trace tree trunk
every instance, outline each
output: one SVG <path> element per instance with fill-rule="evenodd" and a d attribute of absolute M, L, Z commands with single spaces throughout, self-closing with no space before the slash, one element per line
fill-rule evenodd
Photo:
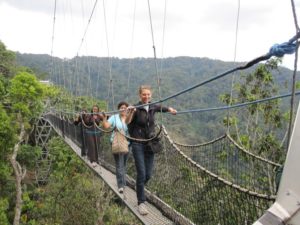
<path fill-rule="evenodd" d="M 20 144 L 21 144 L 24 138 L 25 134 L 25 130 L 24 123 L 20 121 L 20 133 L 18 138 L 18 142 L 14 145 L 13 153 L 10 160 L 11 163 L 14 171 L 16 186 L 16 198 L 15 213 L 13 225 L 19 225 L 20 223 L 21 212 L 22 206 L 22 181 L 26 173 L 26 169 L 22 170 L 21 166 L 16 159 L 17 157 L 18 152 L 20 148 Z"/>

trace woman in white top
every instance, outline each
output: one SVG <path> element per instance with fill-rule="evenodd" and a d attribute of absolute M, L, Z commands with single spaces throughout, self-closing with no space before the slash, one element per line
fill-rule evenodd
<path fill-rule="evenodd" d="M 119 114 L 116 114 L 112 116 L 107 120 L 107 116 L 104 116 L 103 125 L 104 128 L 113 128 L 123 132 L 127 137 L 128 135 L 128 130 L 127 126 L 125 122 L 126 116 L 126 110 L 128 106 L 128 102 L 120 102 L 118 105 Z M 126 173 L 126 164 L 128 156 L 128 153 L 124 154 L 113 154 L 115 160 L 116 166 L 116 174 L 117 182 L 119 193 L 123 193 L 126 183 L 126 177 L 125 179 Z M 115 131 L 113 131 L 111 137 L 110 141 L 112 142 L 115 134 Z"/>

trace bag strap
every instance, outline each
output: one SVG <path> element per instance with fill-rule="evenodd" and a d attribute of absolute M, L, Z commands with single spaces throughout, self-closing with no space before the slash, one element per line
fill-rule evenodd
<path fill-rule="evenodd" d="M 115 117 L 115 125 L 113 131 L 122 133 L 117 127 L 117 120 Z M 124 131 L 124 135 L 125 133 L 124 125 L 121 118 L 119 114 L 118 113 L 118 117 L 122 125 L 122 130 Z"/>

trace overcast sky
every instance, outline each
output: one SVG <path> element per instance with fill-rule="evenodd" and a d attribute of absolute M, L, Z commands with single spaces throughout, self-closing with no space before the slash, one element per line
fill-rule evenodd
<path fill-rule="evenodd" d="M 122 58 L 137 57 L 154 57 L 152 37 L 147 0 L 98 0 L 93 16 L 88 27 L 87 25 L 96 0 L 57 0 L 56 17 L 54 24 L 54 6 L 55 0 L 0 0 L 0 39 L 8 49 L 25 53 L 34 53 L 51 54 L 53 23 L 54 27 L 53 56 L 64 58 L 71 58 L 77 55 L 114 56 Z M 287 41 L 296 34 L 291 4 L 289 0 L 240 0 L 240 8 L 237 0 L 150 0 L 150 7 L 154 41 L 157 57 L 169 57 L 182 56 L 205 57 L 227 61 L 248 61 L 268 52 L 269 48 L 276 43 L 281 43 Z M 294 55 L 285 56 L 283 65 L 293 69 Z M 300 1 L 295 0 L 296 11 L 299 15 Z M 236 41 L 236 31 L 238 21 L 237 42 Z M 238 12 L 239 7 L 239 19 L 237 22 Z M 235 44 L 237 47 L 235 56 Z"/>

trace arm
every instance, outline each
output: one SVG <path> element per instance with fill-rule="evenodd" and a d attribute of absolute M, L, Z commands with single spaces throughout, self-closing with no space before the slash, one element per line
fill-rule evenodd
<path fill-rule="evenodd" d="M 172 115 L 176 115 L 177 111 L 177 110 L 171 107 L 168 107 L 168 113 L 169 111 Z"/>
<path fill-rule="evenodd" d="M 89 114 L 82 114 L 82 120 L 85 124 L 89 126 L 91 123 L 91 117 L 93 117 Z"/>
<path fill-rule="evenodd" d="M 81 123 L 84 118 L 86 111 L 87 110 L 82 110 L 82 112 L 76 115 L 75 119 L 74 120 L 74 125 L 79 125 L 77 124 Z"/>
<path fill-rule="evenodd" d="M 174 115 L 176 115 L 177 111 L 176 109 L 175 111 L 175 109 L 171 107 L 167 107 L 160 105 L 155 105 L 156 109 L 156 112 L 164 112 L 162 113 L 168 112 Z"/>
<path fill-rule="evenodd" d="M 135 113 L 136 109 L 134 106 L 131 106 L 127 107 L 127 115 L 125 121 L 126 124 L 130 124 L 131 123 Z"/>
<path fill-rule="evenodd" d="M 107 129 L 111 127 L 111 123 L 109 123 L 109 121 L 107 119 L 107 115 L 103 114 L 103 118 L 102 123 L 103 128 Z"/>

